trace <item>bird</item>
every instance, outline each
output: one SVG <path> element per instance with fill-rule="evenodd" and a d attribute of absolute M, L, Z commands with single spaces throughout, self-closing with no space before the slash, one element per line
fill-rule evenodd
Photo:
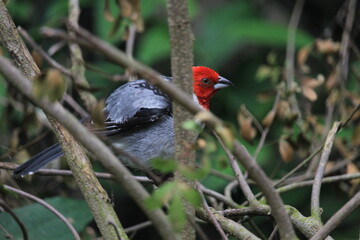
<path fill-rule="evenodd" d="M 155 86 L 142 79 L 138 79 L 127 83 L 119 87 L 106 99 L 104 108 L 105 120 L 101 128 L 92 127 L 93 132 L 102 136 L 106 136 L 114 149 L 121 149 L 127 154 L 120 156 L 122 162 L 130 167 L 137 168 L 133 161 L 134 157 L 143 166 L 150 167 L 150 160 L 156 158 L 170 159 L 174 157 L 174 134 L 172 107 L 172 101 L 168 96 Z M 231 81 L 221 76 L 215 71 L 207 67 L 201 66 L 195 66 L 192 68 L 193 76 L 193 98 L 204 110 L 210 110 L 210 100 L 218 90 L 234 85 Z M 33 156 L 26 162 L 14 169 L 13 176 L 23 176 L 31 174 L 37 171 L 51 161 L 63 155 L 59 142 Z M 161 76 L 165 81 L 172 81 L 171 77 Z M 82 122 L 89 122 L 93 123 L 92 119 L 86 119 Z"/>

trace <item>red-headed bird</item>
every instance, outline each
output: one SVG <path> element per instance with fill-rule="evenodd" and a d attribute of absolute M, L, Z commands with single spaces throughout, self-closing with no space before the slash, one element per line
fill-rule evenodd
<path fill-rule="evenodd" d="M 107 98 L 104 112 L 107 118 L 105 122 L 105 127 L 99 131 L 94 131 L 108 137 L 114 148 L 120 148 L 129 155 L 137 159 L 144 165 L 149 167 L 149 160 L 155 158 L 173 158 L 174 152 L 174 132 L 171 99 L 156 87 L 143 80 L 137 80 L 127 83 L 119 87 Z M 194 100 L 198 102 L 204 109 L 209 110 L 211 98 L 219 89 L 234 85 L 230 81 L 218 75 L 218 73 L 209 68 L 201 66 L 193 67 L 193 78 Z M 32 157 L 26 162 L 18 167 L 13 171 L 14 175 L 21 176 L 33 173 L 54 159 L 63 155 L 60 144 L 55 144 Z M 135 167 L 131 160 L 124 156 L 120 156 L 121 160 L 128 165 Z M 163 77 L 167 82 L 172 80 L 168 77 Z"/>

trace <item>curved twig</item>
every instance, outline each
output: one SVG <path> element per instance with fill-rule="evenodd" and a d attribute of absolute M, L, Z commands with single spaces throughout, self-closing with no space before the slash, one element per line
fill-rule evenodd
<path fill-rule="evenodd" d="M 25 226 L 21 220 L 18 217 L 10 208 L 6 203 L 6 202 L 1 199 L 0 200 L 0 205 L 15 221 L 18 225 L 22 233 L 23 239 L 24 240 L 28 240 L 28 233 Z"/>
<path fill-rule="evenodd" d="M 354 210 L 360 206 L 360 191 L 331 217 L 326 223 L 310 240 L 321 240 L 323 239 L 334 229 Z"/>
<path fill-rule="evenodd" d="M 340 122 L 334 122 L 332 129 L 330 130 L 325 142 L 323 150 L 318 167 L 315 177 L 311 196 L 311 210 L 312 216 L 316 218 L 319 221 L 321 221 L 321 216 L 320 218 L 321 213 L 320 202 L 320 192 L 322 181 L 323 175 L 325 171 L 325 167 L 329 157 L 335 137 L 336 134 L 340 125 Z"/>
<path fill-rule="evenodd" d="M 38 203 L 46 208 L 53 213 L 66 225 L 73 235 L 76 240 L 81 240 L 80 236 L 79 235 L 75 229 L 67 219 L 64 215 L 63 215 L 57 210 L 53 207 L 41 199 L 36 197 L 35 196 L 18 189 L 12 187 L 7 185 L 3 185 L 5 189 L 9 190 L 34 201 Z"/>
<path fill-rule="evenodd" d="M 209 206 L 205 198 L 199 183 L 196 183 L 196 188 L 198 191 L 202 199 L 202 203 L 204 208 L 208 215 L 210 220 L 213 224 L 223 240 L 228 240 L 228 239 L 222 228 L 212 212 L 211 211 Z"/>

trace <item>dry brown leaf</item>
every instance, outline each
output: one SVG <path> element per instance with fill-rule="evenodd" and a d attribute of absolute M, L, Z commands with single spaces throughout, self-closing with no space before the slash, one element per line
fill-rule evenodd
<path fill-rule="evenodd" d="M 280 100 L 277 108 L 277 114 L 282 120 L 286 119 L 286 117 L 291 111 L 290 106 L 288 102 L 284 100 Z"/>
<path fill-rule="evenodd" d="M 276 114 L 277 113 L 273 110 L 272 110 L 269 112 L 268 113 L 262 121 L 262 125 L 265 127 L 270 127 L 272 124 L 275 118 Z"/>
<path fill-rule="evenodd" d="M 334 167 L 335 163 L 332 161 L 328 161 L 325 166 L 325 173 L 327 173 Z"/>
<path fill-rule="evenodd" d="M 332 39 L 317 39 L 315 43 L 316 48 L 318 52 L 325 54 L 331 54 L 338 53 L 340 49 L 340 44 L 341 43 L 332 41 Z"/>
<path fill-rule="evenodd" d="M 122 17 L 129 18 L 130 18 L 133 10 L 131 3 L 127 0 L 118 0 L 120 8 L 121 8 L 121 13 Z"/>
<path fill-rule="evenodd" d="M 320 74 L 316 77 L 318 78 L 304 78 L 302 81 L 302 85 L 305 86 L 313 88 L 317 87 L 323 84 L 325 80 L 323 75 Z"/>
<path fill-rule="evenodd" d="M 297 56 L 297 60 L 298 64 L 302 66 L 303 65 L 304 65 L 307 60 L 310 53 L 313 48 L 313 45 L 309 45 L 302 47 L 298 52 Z"/>
<path fill-rule="evenodd" d="M 97 102 L 97 103 L 92 110 L 91 116 L 92 115 L 93 122 L 97 128 L 103 128 L 106 118 L 105 120 L 105 115 L 103 110 L 105 107 L 105 101 L 103 100 L 101 100 Z"/>
<path fill-rule="evenodd" d="M 110 4 L 109 0 L 105 0 L 104 12 L 104 16 L 107 21 L 112 22 L 114 21 L 114 19 L 111 13 L 110 8 Z"/>
<path fill-rule="evenodd" d="M 197 145 L 199 149 L 205 149 L 205 148 L 207 145 L 207 143 L 205 139 L 201 138 L 200 137 L 197 141 Z"/>
<path fill-rule="evenodd" d="M 337 71 L 335 70 L 331 72 L 331 73 L 326 80 L 326 84 L 325 85 L 327 90 L 331 90 L 332 89 L 338 85 L 337 76 Z"/>
<path fill-rule="evenodd" d="M 315 92 L 313 88 L 309 87 L 303 86 L 302 91 L 303 95 L 309 100 L 313 102 L 317 100 L 318 97 L 316 92 Z"/>
<path fill-rule="evenodd" d="M 252 125 L 252 119 L 249 117 L 245 117 L 247 118 L 242 118 L 240 121 L 240 128 L 241 135 L 246 141 L 251 143 L 253 139 L 254 139 L 256 135 L 256 131 L 254 127 Z"/>
<path fill-rule="evenodd" d="M 286 140 L 280 140 L 279 145 L 279 150 L 282 160 L 286 163 L 290 162 L 293 159 L 294 151 L 292 147 L 288 141 Z"/>
<path fill-rule="evenodd" d="M 353 163 L 351 162 L 347 164 L 346 173 L 349 174 L 354 174 L 359 173 L 359 168 Z M 350 183 L 354 184 L 358 184 L 360 183 L 360 179 L 354 179 L 350 181 L 352 182 Z"/>
<path fill-rule="evenodd" d="M 39 68 L 41 68 L 43 64 L 43 58 L 41 54 L 40 55 L 38 51 L 34 51 L 34 49 L 31 54 L 36 64 Z"/>
<path fill-rule="evenodd" d="M 360 125 L 359 123 L 353 132 L 352 137 L 352 144 L 355 146 L 360 146 Z"/>

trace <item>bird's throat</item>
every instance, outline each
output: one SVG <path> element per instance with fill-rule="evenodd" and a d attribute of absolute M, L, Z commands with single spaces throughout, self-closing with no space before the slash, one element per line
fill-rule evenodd
<path fill-rule="evenodd" d="M 199 104 L 205 109 L 208 110 L 210 109 L 210 98 L 200 98 L 198 97 Z"/>

